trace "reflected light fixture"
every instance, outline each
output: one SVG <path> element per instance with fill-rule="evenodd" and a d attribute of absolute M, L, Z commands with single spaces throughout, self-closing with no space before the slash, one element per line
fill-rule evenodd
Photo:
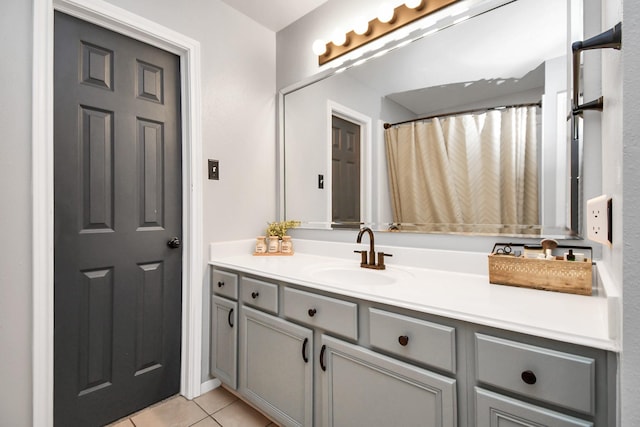
<path fill-rule="evenodd" d="M 313 51 L 318 57 L 318 65 L 323 65 L 360 47 L 415 21 L 462 0 L 407 0 L 395 9 L 387 3 L 381 6 L 378 12 L 378 17 L 368 22 L 361 18 L 357 20 L 353 30 L 342 35 L 334 34 L 331 42 L 326 43 L 317 39 L 313 44 Z"/>

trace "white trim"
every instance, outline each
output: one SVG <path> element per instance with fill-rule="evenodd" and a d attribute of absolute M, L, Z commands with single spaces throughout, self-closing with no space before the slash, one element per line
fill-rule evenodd
<path fill-rule="evenodd" d="M 200 394 L 204 394 L 212 390 L 216 389 L 222 385 L 221 381 L 217 378 L 213 378 L 202 383 L 200 389 Z"/>
<path fill-rule="evenodd" d="M 201 394 L 202 303 L 201 299 L 204 277 L 202 233 L 203 226 L 202 181 L 202 169 L 200 165 L 202 147 L 200 90 L 201 86 L 200 43 L 194 40 L 127 11 L 100 0 L 34 0 L 34 7 L 32 144 L 33 229 L 33 426 L 53 426 L 53 281 L 53 31 L 53 9 L 61 11 L 179 55 L 181 65 L 183 164 L 183 291 L 181 394 L 190 399 Z"/>
<path fill-rule="evenodd" d="M 332 142 L 332 116 L 335 115 L 346 120 L 360 124 L 360 135 L 361 142 L 360 147 L 361 152 L 360 157 L 361 162 L 360 179 L 360 220 L 366 224 L 371 224 L 372 220 L 372 153 L 373 149 L 372 144 L 372 119 L 368 116 L 331 100 L 327 100 L 327 122 L 328 150 L 327 171 L 332 171 L 332 154 L 331 150 Z M 332 223 L 332 192 L 327 190 L 327 214 L 328 222 Z M 325 184 L 326 188 L 332 189 L 332 177 L 329 172 L 325 180 Z"/>

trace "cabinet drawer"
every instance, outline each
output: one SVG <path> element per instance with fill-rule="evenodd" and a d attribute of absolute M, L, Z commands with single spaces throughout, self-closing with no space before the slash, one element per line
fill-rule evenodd
<path fill-rule="evenodd" d="M 314 294 L 290 288 L 284 288 L 284 316 L 294 319 L 309 325 L 355 340 L 357 339 L 357 304 Z"/>
<path fill-rule="evenodd" d="M 222 271 L 214 268 L 211 274 L 211 285 L 213 293 L 237 300 L 238 294 L 238 278 L 237 274 Z"/>
<path fill-rule="evenodd" d="M 370 342 L 372 346 L 406 358 L 454 373 L 455 369 L 455 328 L 441 325 L 373 308 L 369 308 Z"/>
<path fill-rule="evenodd" d="M 480 334 L 476 334 L 476 369 L 478 381 L 533 398 L 588 414 L 593 414 L 595 407 L 595 360 L 585 357 Z"/>
<path fill-rule="evenodd" d="M 241 280 L 240 293 L 240 300 L 248 305 L 250 305 L 275 314 L 278 310 L 278 285 L 250 278 L 243 277 Z"/>
<path fill-rule="evenodd" d="M 573 417 L 513 399 L 502 395 L 478 388 L 476 388 L 476 427 L 494 427 L 506 425 L 514 427 L 548 426 L 561 427 L 593 427 L 592 423 L 588 421 Z"/>

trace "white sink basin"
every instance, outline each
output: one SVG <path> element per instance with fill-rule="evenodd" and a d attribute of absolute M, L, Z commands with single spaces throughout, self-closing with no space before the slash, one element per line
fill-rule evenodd
<path fill-rule="evenodd" d="M 320 282 L 325 282 L 331 284 L 341 285 L 347 287 L 357 286 L 374 287 L 394 284 L 400 279 L 409 275 L 407 272 L 388 267 L 384 270 L 379 270 L 363 268 L 356 263 L 355 265 L 349 265 L 345 264 L 316 266 L 309 268 L 307 272 L 311 278 Z"/>

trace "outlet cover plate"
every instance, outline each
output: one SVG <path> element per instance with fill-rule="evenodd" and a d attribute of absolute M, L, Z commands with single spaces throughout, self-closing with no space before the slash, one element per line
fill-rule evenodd
<path fill-rule="evenodd" d="M 588 239 L 606 245 L 611 246 L 611 199 L 606 195 L 602 195 L 587 201 L 586 223 L 587 227 L 587 235 Z"/>

